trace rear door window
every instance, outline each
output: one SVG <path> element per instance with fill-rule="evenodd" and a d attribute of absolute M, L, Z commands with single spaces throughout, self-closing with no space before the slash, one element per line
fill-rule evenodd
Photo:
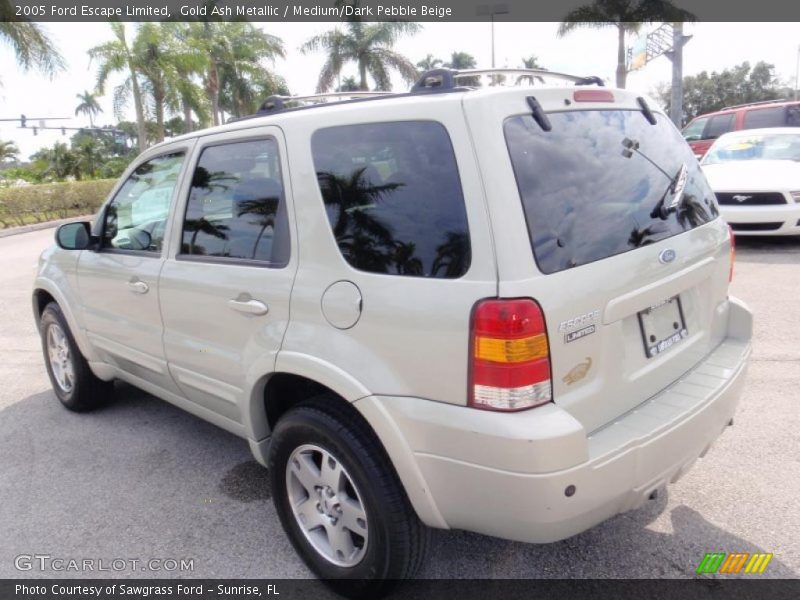
<path fill-rule="evenodd" d="M 331 228 L 340 251 L 349 264 L 359 270 L 394 275 L 439 278 L 457 278 L 466 273 L 471 261 L 470 242 L 464 198 L 452 144 L 444 125 L 428 121 L 408 121 L 340 126 L 318 130 L 312 136 L 312 153 L 319 186 Z"/>
<path fill-rule="evenodd" d="M 734 125 L 734 113 L 711 117 L 704 133 L 703 139 L 715 139 L 732 130 Z"/>
<path fill-rule="evenodd" d="M 199 259 L 253 261 L 276 267 L 285 266 L 288 261 L 290 240 L 277 143 L 273 138 L 209 146 L 203 150 L 194 172 L 182 233 L 181 257 Z"/>
<path fill-rule="evenodd" d="M 751 109 L 746 112 L 744 118 L 744 129 L 750 129 L 770 127 L 781 127 L 786 125 L 786 114 L 787 112 L 785 107 L 770 107 L 772 108 Z"/>
<path fill-rule="evenodd" d="M 596 111 L 549 113 L 552 130 L 545 133 L 530 115 L 510 117 L 504 124 L 505 135 L 525 214 L 534 255 L 540 270 L 547 274 L 589 263 L 654 243 L 697 227 L 714 219 L 718 213 L 713 195 L 692 152 L 679 133 L 663 115 L 657 114 L 657 125 L 651 125 L 639 111 Z"/>

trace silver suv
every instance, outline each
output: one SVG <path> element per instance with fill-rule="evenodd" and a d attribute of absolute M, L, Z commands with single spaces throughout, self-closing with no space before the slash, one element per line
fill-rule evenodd
<path fill-rule="evenodd" d="M 32 301 L 55 394 L 69 410 L 87 410 L 104 404 L 118 378 L 245 438 L 257 460 L 269 468 L 276 511 L 292 543 L 313 571 L 345 594 L 376 594 L 416 572 L 424 557 L 430 527 L 458 528 L 525 542 L 549 542 L 577 534 L 618 513 L 638 507 L 659 488 L 680 478 L 732 420 L 750 353 L 751 312 L 728 293 L 734 242 L 693 154 L 671 122 L 648 100 L 627 91 L 599 87 L 596 80 L 544 72 L 491 73 L 518 86 L 465 87 L 483 72 L 427 72 L 409 94 L 353 94 L 347 100 L 269 98 L 256 116 L 167 141 L 145 152 L 121 179 L 94 222 L 63 225 L 40 260 Z"/>

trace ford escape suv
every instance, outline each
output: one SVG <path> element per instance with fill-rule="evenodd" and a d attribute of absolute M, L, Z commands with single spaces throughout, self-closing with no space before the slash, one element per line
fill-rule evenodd
<path fill-rule="evenodd" d="M 42 253 L 32 302 L 54 393 L 68 409 L 83 411 L 104 404 L 118 379 L 138 387 L 246 439 L 258 461 L 269 468 L 275 508 L 290 540 L 314 573 L 349 595 L 382 593 L 397 579 L 411 577 L 423 561 L 429 528 L 458 528 L 525 542 L 558 541 L 641 504 L 655 491 L 680 478 L 732 420 L 750 352 L 751 313 L 727 292 L 732 271 L 732 238 L 694 156 L 676 128 L 650 101 L 631 92 L 600 87 L 596 79 L 526 71 L 532 85 L 464 87 L 458 79 L 483 73 L 440 70 L 426 73 L 408 94 L 352 94 L 348 100 L 269 98 L 256 116 L 170 140 L 143 153 L 124 175 L 92 223 L 71 223 L 58 228 L 55 246 Z"/>

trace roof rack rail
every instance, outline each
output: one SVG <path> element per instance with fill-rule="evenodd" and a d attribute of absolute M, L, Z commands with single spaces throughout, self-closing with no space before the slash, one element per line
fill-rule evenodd
<path fill-rule="evenodd" d="M 760 101 L 730 106 L 727 106 L 721 109 L 719 109 L 720 111 L 760 105 L 778 103 L 786 102 L 790 102 L 790 100 L 785 98 L 779 98 L 777 99 Z"/>
<path fill-rule="evenodd" d="M 545 78 L 551 78 L 569 81 L 576 85 L 604 85 L 603 80 L 595 76 L 584 77 L 540 69 L 526 69 L 508 68 L 460 70 L 441 68 L 424 72 L 408 92 L 368 91 L 334 92 L 297 96 L 272 95 L 265 99 L 254 115 L 231 118 L 227 122 L 233 122 L 285 111 L 304 109 L 324 105 L 359 102 L 392 97 L 406 97 L 418 94 L 474 90 L 474 86 L 458 84 L 459 79 L 484 75 L 516 75 L 522 77 L 531 77 L 543 82 Z"/>
<path fill-rule="evenodd" d="M 411 89 L 412 93 L 428 92 L 442 90 L 450 90 L 458 87 L 458 79 L 474 77 L 485 75 L 517 75 L 521 77 L 527 76 L 543 82 L 545 78 L 559 79 L 571 82 L 575 85 L 593 85 L 604 86 L 603 80 L 596 76 L 577 76 L 569 74 L 541 69 L 509 68 L 475 69 L 458 70 L 445 68 L 440 68 L 424 72 Z"/>
<path fill-rule="evenodd" d="M 339 101 L 359 99 L 374 98 L 393 95 L 393 92 L 379 91 L 354 91 L 350 92 L 338 92 L 322 93 L 299 96 L 286 96 L 274 95 L 267 98 L 263 101 L 256 114 L 262 114 L 280 111 L 291 107 L 286 105 L 291 103 L 304 104 L 310 103 L 315 104 L 327 103 L 330 99 Z"/>

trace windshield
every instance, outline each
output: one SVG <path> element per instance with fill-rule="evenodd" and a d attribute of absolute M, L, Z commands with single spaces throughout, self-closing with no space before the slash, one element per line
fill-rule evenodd
<path fill-rule="evenodd" d="M 745 136 L 736 136 L 720 140 L 713 145 L 702 162 L 703 165 L 716 164 L 733 161 L 758 160 L 785 160 L 800 161 L 800 134 L 756 134 Z"/>
<path fill-rule="evenodd" d="M 715 218 L 718 213 L 714 197 L 691 150 L 671 123 L 658 113 L 656 125 L 651 125 L 640 111 L 616 110 L 548 113 L 553 128 L 545 133 L 529 114 L 506 119 L 504 130 L 537 264 L 543 273 L 552 273 L 605 258 L 656 242 L 699 226 Z"/>

